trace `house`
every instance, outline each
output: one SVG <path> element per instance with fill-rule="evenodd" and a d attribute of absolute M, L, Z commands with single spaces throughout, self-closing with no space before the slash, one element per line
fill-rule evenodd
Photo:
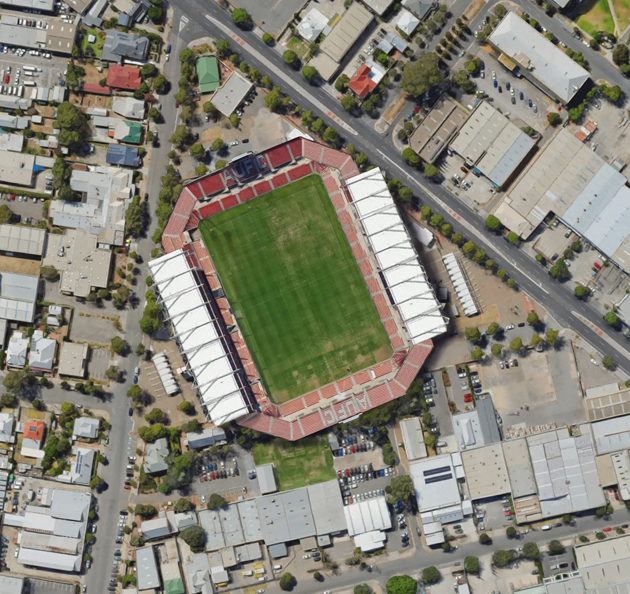
<path fill-rule="evenodd" d="M 218 61 L 215 56 L 204 56 L 197 59 L 196 66 L 200 92 L 202 94 L 214 92 L 220 87 L 220 77 Z"/>
<path fill-rule="evenodd" d="M 397 28 L 405 34 L 410 37 L 412 36 L 415 30 L 421 21 L 408 10 L 402 9 L 398 18 L 396 22 L 394 23 Z"/>
<path fill-rule="evenodd" d="M 92 471 L 97 451 L 89 448 L 73 447 L 72 452 L 75 459 L 71 461 L 69 470 L 65 470 L 57 479 L 63 482 L 87 486 L 90 482 L 92 478 Z"/>
<path fill-rule="evenodd" d="M 147 0 L 139 0 L 128 13 L 123 13 L 119 16 L 118 25 L 126 27 L 132 27 L 136 22 L 139 23 L 145 18 L 151 5 Z"/>
<path fill-rule="evenodd" d="M 98 419 L 89 417 L 79 417 L 74 421 L 73 430 L 73 439 L 76 440 L 77 438 L 94 439 L 98 437 L 100 422 Z"/>
<path fill-rule="evenodd" d="M 365 99 L 370 92 L 372 92 L 377 85 L 385 75 L 386 71 L 379 65 L 370 58 L 367 63 L 361 66 L 355 76 L 349 81 L 348 85 L 351 90 L 362 99 Z"/>
<path fill-rule="evenodd" d="M 101 58 L 104 61 L 115 62 L 120 64 L 124 59 L 128 59 L 136 61 L 145 61 L 150 47 L 150 40 L 133 33 L 125 33 L 115 30 L 109 29 L 107 34 L 103 48 Z"/>
<path fill-rule="evenodd" d="M 59 363 L 59 367 L 58 371 L 60 376 L 66 376 L 83 378 L 85 376 L 86 364 L 88 353 L 88 346 L 84 344 L 80 344 L 64 342 L 62 348 Z"/>
<path fill-rule="evenodd" d="M 164 472 L 169 468 L 166 459 L 169 454 L 168 443 L 165 437 L 157 440 L 153 443 L 147 444 L 146 451 L 144 469 L 145 473 L 150 474 L 156 474 Z"/>
<path fill-rule="evenodd" d="M 6 359 L 7 367 L 22 368 L 26 365 L 29 339 L 23 333 L 15 331 L 10 338 L 7 350 Z"/>
<path fill-rule="evenodd" d="M 116 113 L 126 118 L 137 120 L 141 120 L 144 118 L 145 108 L 145 104 L 144 100 L 139 100 L 132 97 L 114 97 L 112 104 L 112 110 Z"/>
<path fill-rule="evenodd" d="M 15 424 L 15 418 L 13 414 L 9 413 L 2 412 L 0 415 L 0 442 L 9 443 L 13 443 L 15 439 L 13 432 Z"/>
<path fill-rule="evenodd" d="M 52 339 L 46 338 L 41 330 L 36 330 L 32 337 L 29 364 L 30 369 L 35 371 L 48 372 L 52 371 L 57 349 L 57 341 Z"/>
<path fill-rule="evenodd" d="M 108 164 L 121 166 L 138 167 L 140 163 L 138 148 L 125 145 L 120 145 L 110 144 L 107 149 L 106 160 Z"/>
<path fill-rule="evenodd" d="M 215 427 L 211 427 L 206 429 L 193 432 L 187 433 L 186 437 L 188 441 L 188 445 L 190 449 L 199 449 L 207 447 L 226 440 L 226 434 L 222 429 Z"/>
<path fill-rule="evenodd" d="M 132 122 L 121 120 L 110 131 L 110 136 L 113 136 L 116 140 L 134 144 L 138 144 L 141 142 L 142 132 L 142 125 L 138 122 Z"/>
<path fill-rule="evenodd" d="M 421 0 L 403 0 L 402 4 L 404 8 L 408 9 L 410 11 L 417 17 L 421 20 L 424 20 L 429 14 L 433 10 L 437 9 L 437 2 L 433 1 Z"/>
<path fill-rule="evenodd" d="M 42 449 L 45 425 L 43 421 L 30 419 L 25 422 L 21 451 L 21 455 L 27 457 L 40 459 L 44 457 L 44 452 Z"/>
<path fill-rule="evenodd" d="M 318 10 L 316 8 L 312 8 L 297 26 L 298 34 L 304 39 L 310 43 L 315 42 L 323 32 L 326 36 L 331 29 L 328 25 L 329 19 Z"/>
<path fill-rule="evenodd" d="M 113 63 L 108 69 L 107 84 L 110 87 L 116 89 L 133 91 L 139 89 L 142 81 L 140 71 L 138 67 L 122 66 Z"/>

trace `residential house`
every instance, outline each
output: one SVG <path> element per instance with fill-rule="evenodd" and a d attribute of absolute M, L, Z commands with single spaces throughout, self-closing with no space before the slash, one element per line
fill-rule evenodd
<path fill-rule="evenodd" d="M 147 444 L 146 449 L 144 468 L 145 473 L 150 474 L 157 474 L 165 472 L 169 468 L 166 459 L 169 454 L 168 443 L 165 437 L 157 440 L 153 443 Z"/>
<path fill-rule="evenodd" d="M 92 478 L 92 473 L 97 451 L 93 449 L 74 446 L 72 452 L 74 458 L 70 463 L 70 469 L 63 472 L 57 479 L 63 482 L 87 486 L 90 482 Z"/>
<path fill-rule="evenodd" d="M 370 58 L 366 63 L 360 67 L 356 75 L 349 81 L 348 86 L 360 98 L 365 99 L 374 89 L 386 74 L 386 71 L 378 64 L 374 60 Z"/>
<path fill-rule="evenodd" d="M 108 147 L 106 157 L 106 162 L 112 165 L 134 167 L 138 167 L 140 163 L 140 158 L 138 148 L 125 145 L 120 145 L 110 144 Z"/>
<path fill-rule="evenodd" d="M 317 42 L 316 41 L 323 32 L 326 36 L 331 30 L 328 24 L 329 19 L 316 8 L 312 8 L 297 26 L 298 34 L 309 43 Z"/>
<path fill-rule="evenodd" d="M 25 422 L 21 451 L 21 455 L 27 457 L 41 459 L 44 457 L 44 452 L 42 449 L 45 426 L 44 422 L 40 420 L 30 419 Z"/>
<path fill-rule="evenodd" d="M 104 61 L 115 62 L 120 64 L 126 59 L 137 61 L 145 61 L 149 51 L 150 45 L 150 40 L 133 33 L 124 33 L 117 30 L 109 29 L 107 34 L 103 48 L 101 58 Z"/>
<path fill-rule="evenodd" d="M 139 89 L 142 81 L 140 69 L 136 67 L 126 66 L 121 66 L 117 64 L 113 64 L 108 68 L 107 85 L 113 89 L 133 91 Z"/>
<path fill-rule="evenodd" d="M 420 20 L 408 10 L 402 9 L 397 20 L 394 24 L 401 31 L 410 38 L 412 36 L 415 30 L 420 23 Z"/>
<path fill-rule="evenodd" d="M 220 85 L 220 80 L 219 65 L 216 56 L 204 56 L 199 58 L 196 63 L 196 68 L 198 77 L 200 94 L 211 93 L 217 90 Z"/>
<path fill-rule="evenodd" d="M 9 413 L 2 412 L 0 415 L 0 442 L 7 443 L 14 443 L 15 439 L 13 434 L 15 423 L 15 418 L 13 414 Z"/>
<path fill-rule="evenodd" d="M 33 334 L 31 343 L 31 347 L 29 361 L 30 370 L 42 372 L 51 372 L 54 364 L 57 350 L 57 341 L 46 337 L 41 330 L 36 330 Z"/>
<path fill-rule="evenodd" d="M 90 417 L 79 417 L 74 421 L 73 430 L 73 441 L 79 438 L 90 439 L 97 439 L 100 425 L 100 421 L 98 419 Z"/>
<path fill-rule="evenodd" d="M 116 113 L 126 118 L 137 120 L 141 120 L 144 118 L 145 110 L 145 104 L 144 100 L 139 100 L 132 97 L 114 97 L 112 104 L 112 110 Z"/>
<path fill-rule="evenodd" d="M 8 367 L 22 368 L 26 365 L 27 359 L 29 339 L 23 332 L 14 331 L 9 341 L 6 356 L 6 363 Z"/>
<path fill-rule="evenodd" d="M 123 120 L 120 120 L 109 133 L 115 139 L 121 142 L 125 142 L 134 144 L 138 144 L 141 142 L 142 134 L 142 125 L 138 122 L 131 122 Z"/>

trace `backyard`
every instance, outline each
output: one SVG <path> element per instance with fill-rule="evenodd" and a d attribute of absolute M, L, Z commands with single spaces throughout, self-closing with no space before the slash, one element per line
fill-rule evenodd
<path fill-rule="evenodd" d="M 96 57 L 101 57 L 105 39 L 99 36 L 103 33 L 95 28 L 84 30 L 81 48 L 84 55 L 86 52 L 86 48 L 91 47 Z M 93 35 L 96 39 L 96 41 L 92 43 L 87 42 L 90 35 Z"/>
<path fill-rule="evenodd" d="M 271 463 L 274 464 L 279 490 L 283 491 L 323 482 L 337 478 L 333 466 L 333 458 L 327 440 L 318 436 L 311 436 L 294 443 L 279 439 L 275 439 L 267 443 L 257 443 L 253 449 L 253 454 L 256 465 Z"/>

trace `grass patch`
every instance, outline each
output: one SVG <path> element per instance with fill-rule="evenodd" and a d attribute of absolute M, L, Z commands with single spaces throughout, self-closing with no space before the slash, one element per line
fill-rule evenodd
<path fill-rule="evenodd" d="M 96 57 L 101 57 L 104 44 L 105 40 L 99 36 L 99 30 L 94 28 L 86 30 L 83 35 L 81 47 L 82 52 L 85 53 L 85 51 L 88 46 L 92 48 Z M 88 35 L 94 35 L 97 40 L 93 43 L 88 43 Z"/>
<path fill-rule="evenodd" d="M 598 31 L 606 31 L 614 34 L 614 23 L 608 2 L 608 0 L 589 0 L 582 5 L 580 11 L 580 15 L 576 20 L 577 25 L 588 34 L 591 35 Z"/>
<path fill-rule="evenodd" d="M 267 390 L 274 402 L 282 403 L 386 359 L 392 355 L 391 345 L 322 181 L 318 175 L 311 175 L 251 201 L 201 221 L 199 229 L 221 279 L 233 312 L 236 317 Z"/>
<path fill-rule="evenodd" d="M 46 413 L 44 411 L 40 411 L 33 409 L 28 409 L 27 417 L 30 419 L 44 420 L 45 418 Z"/>
<path fill-rule="evenodd" d="M 626 27 L 630 24 L 630 0 L 613 0 L 613 5 L 621 31 L 624 31 Z"/>
<path fill-rule="evenodd" d="M 294 37 L 289 40 L 287 45 L 288 49 L 294 51 L 300 58 L 304 59 L 309 50 L 309 46 L 305 43 L 298 39 Z"/>
<path fill-rule="evenodd" d="M 319 436 L 310 436 L 295 442 L 290 442 L 280 439 L 275 439 L 267 443 L 259 443 L 255 444 L 252 451 L 256 465 L 274 463 L 276 477 L 281 491 L 292 489 L 323 482 L 336 478 L 336 473 L 333 467 L 333 458 L 330 449 L 327 445 L 327 440 Z"/>

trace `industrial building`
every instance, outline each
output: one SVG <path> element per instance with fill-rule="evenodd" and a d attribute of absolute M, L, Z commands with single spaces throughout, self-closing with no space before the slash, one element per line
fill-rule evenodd
<path fill-rule="evenodd" d="M 525 173 L 505 196 L 494 214 L 510 229 L 526 239 L 552 211 L 560 220 L 628 273 L 630 267 L 630 190 L 625 177 L 567 130 L 561 129 L 540 153 Z"/>
<path fill-rule="evenodd" d="M 478 448 L 474 450 L 462 452 L 462 461 L 466 478 L 466 483 L 470 496 L 473 501 L 509 494 L 511 490 L 509 477 L 501 443 L 493 443 L 493 444 Z"/>
<path fill-rule="evenodd" d="M 514 12 L 509 11 L 487 40 L 500 53 L 499 62 L 510 71 L 522 75 L 552 98 L 564 104 L 569 103 L 588 79 L 590 74 L 581 66 Z"/>
<path fill-rule="evenodd" d="M 596 422 L 591 425 L 596 450 L 599 455 L 607 454 L 630 448 L 630 416 L 620 416 Z"/>
<path fill-rule="evenodd" d="M 59 18 L 42 19 L 48 24 L 47 28 L 20 26 L 18 17 L 10 14 L 4 14 L 0 26 L 0 40 L 9 45 L 37 50 L 44 50 L 63 55 L 70 55 L 76 34 L 76 25 L 65 21 Z"/>
<path fill-rule="evenodd" d="M 262 496 L 271 493 L 276 492 L 278 488 L 274 472 L 274 465 L 271 463 L 262 465 L 256 467 L 256 472 Z"/>
<path fill-rule="evenodd" d="M 467 120 L 470 114 L 460 105 L 446 96 L 442 96 L 435 104 L 409 138 L 409 146 L 426 162 L 431 163 L 435 161 L 454 136 Z"/>
<path fill-rule="evenodd" d="M 620 537 L 576 545 L 574 549 L 576 564 L 580 570 L 580 575 L 587 590 L 599 593 L 608 592 L 621 594 L 630 588 L 630 535 L 624 535 Z"/>
<path fill-rule="evenodd" d="M 462 451 L 496 443 L 502 441 L 497 422 L 496 413 L 491 398 L 487 396 L 477 398 L 475 408 L 471 410 L 452 415 L 453 426 L 456 439 L 459 450 Z"/>
<path fill-rule="evenodd" d="M 85 377 L 86 366 L 88 354 L 88 345 L 84 344 L 79 344 L 68 342 L 63 342 L 59 363 L 58 372 L 60 376 L 65 376 L 82 378 Z"/>
<path fill-rule="evenodd" d="M 138 591 L 150 590 L 155 590 L 161 587 L 161 582 L 154 550 L 152 544 L 138 549 L 135 552 L 137 571 L 136 571 Z"/>
<path fill-rule="evenodd" d="M 392 522 L 386 499 L 383 495 L 343 507 L 349 536 L 355 536 L 378 531 L 382 532 L 391 529 Z"/>
<path fill-rule="evenodd" d="M 380 267 L 380 275 L 390 299 L 397 309 L 413 344 L 418 344 L 446 332 L 446 322 L 437 299 L 423 267 L 420 262 L 380 169 L 376 168 L 347 180 L 346 187 L 352 198 L 352 204 L 376 259 Z"/>
<path fill-rule="evenodd" d="M 26 153 L 4 152 L 0 161 L 0 182 L 8 184 L 29 187 L 33 186 L 33 174 L 35 162 L 35 156 L 31 154 Z M 22 127 L 19 125 L 22 118 L 5 114 L 1 114 L 8 117 L 0 117 L 0 127 L 6 127 L 4 121 L 10 124 L 10 128 L 24 129 L 26 126 Z"/>
<path fill-rule="evenodd" d="M 12 225 L 0 225 L 0 253 L 11 257 L 22 256 L 37 258 L 41 258 L 43 253 L 47 234 L 45 230 L 33 227 Z M 10 136 L 5 134 L 4 136 Z"/>
<path fill-rule="evenodd" d="M 222 86 L 217 89 L 210 99 L 212 103 L 223 116 L 228 117 L 238 108 L 248 95 L 253 86 L 253 83 L 236 72 L 232 73 Z"/>
<path fill-rule="evenodd" d="M 354 2 L 343 14 L 340 19 L 320 45 L 318 52 L 309 64 L 317 69 L 321 77 L 325 80 L 331 80 L 338 70 L 343 60 L 348 57 L 353 46 L 372 22 L 374 17 L 360 2 Z"/>
<path fill-rule="evenodd" d="M 42 489 L 41 500 L 38 505 L 28 504 L 22 514 L 4 514 L 4 525 L 21 530 L 20 548 L 17 560 L 21 564 L 37 568 L 68 572 L 80 572 L 83 559 L 83 551 L 91 500 L 91 493 L 46 487 Z"/>
<path fill-rule="evenodd" d="M 199 274 L 201 270 L 194 253 L 186 255 L 182 249 L 150 261 L 149 265 L 159 301 L 165 313 L 188 369 L 194 377 L 198 397 L 206 415 L 216 426 L 237 419 L 251 411 L 245 381 L 239 371 L 232 351 L 228 346 L 231 342 L 222 320 L 214 308 L 212 299 L 208 292 L 207 286 Z"/>
<path fill-rule="evenodd" d="M 424 442 L 424 436 L 419 417 L 411 418 L 400 421 L 400 427 L 403 440 L 405 454 L 408 460 L 415 460 L 421 458 L 426 458 L 428 454 L 426 446 Z"/>
<path fill-rule="evenodd" d="M 527 157 L 531 154 L 536 144 L 535 140 L 529 136 L 486 101 L 481 101 L 454 138 L 449 144 L 450 149 L 460 155 L 466 162 L 467 166 L 474 169 L 486 177 L 497 187 L 502 188 L 513 177 Z"/>
<path fill-rule="evenodd" d="M 36 305 L 39 283 L 39 277 L 35 276 L 4 272 L 0 272 L 0 319 L 20 322 L 25 323 L 32 323 L 34 319 L 36 309 Z"/>

